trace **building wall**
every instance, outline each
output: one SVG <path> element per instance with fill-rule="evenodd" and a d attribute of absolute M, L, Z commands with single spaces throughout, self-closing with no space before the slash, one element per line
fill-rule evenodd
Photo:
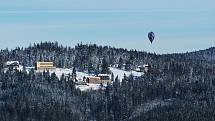
<path fill-rule="evenodd" d="M 55 66 L 54 68 L 54 63 L 52 62 L 37 62 L 37 70 L 49 70 L 57 68 Z"/>
<path fill-rule="evenodd" d="M 111 75 L 105 74 L 99 74 L 98 77 L 100 77 L 101 83 L 111 83 L 110 76 Z"/>
<path fill-rule="evenodd" d="M 86 82 L 89 83 L 98 84 L 102 83 L 102 80 L 101 82 L 100 77 L 87 77 Z"/>

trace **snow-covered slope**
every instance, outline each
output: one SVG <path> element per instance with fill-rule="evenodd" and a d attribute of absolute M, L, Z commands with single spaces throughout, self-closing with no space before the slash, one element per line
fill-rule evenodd
<path fill-rule="evenodd" d="M 114 75 L 114 77 L 117 77 L 117 75 L 120 81 L 124 78 L 124 73 L 127 77 L 128 76 L 132 74 L 134 76 L 140 76 L 144 73 L 142 72 L 130 71 L 126 71 L 111 67 L 110 68 L 111 71 Z"/>
<path fill-rule="evenodd" d="M 144 73 L 140 72 L 132 71 L 126 71 L 111 67 L 110 68 L 111 71 L 114 75 L 115 78 L 117 75 L 120 81 L 124 78 L 124 74 L 126 74 L 126 76 L 128 76 L 132 74 L 134 76 L 140 76 Z M 86 85 L 76 85 L 76 88 L 78 88 L 82 91 L 93 90 L 97 90 L 101 88 L 100 84 L 89 84 L 89 83 Z M 61 74 L 69 74 L 69 73 L 71 74 L 72 73 L 72 69 L 58 68 L 55 69 L 51 71 L 49 72 L 51 73 L 55 73 L 59 78 L 63 75 Z M 82 72 L 78 72 L 77 70 L 76 75 L 77 73 L 77 79 L 78 81 L 82 81 L 84 76 L 87 77 L 85 76 L 90 76 L 89 74 Z M 104 87 L 107 85 L 103 85 Z"/>
<path fill-rule="evenodd" d="M 51 71 L 49 72 L 51 73 L 55 73 L 59 78 L 63 75 L 62 74 L 66 75 L 67 74 L 72 74 L 72 69 L 64 68 L 57 68 Z M 88 74 L 83 72 L 77 72 L 79 71 L 76 72 L 77 76 L 77 80 L 82 81 L 84 76 L 90 76 Z"/>
<path fill-rule="evenodd" d="M 14 70 L 23 71 L 23 66 L 21 65 L 17 66 L 19 67 L 14 67 Z M 4 72 L 8 71 L 10 69 L 8 68 L 4 68 Z"/>
<path fill-rule="evenodd" d="M 78 88 L 82 91 L 95 90 L 97 90 L 101 88 L 100 84 L 89 84 L 89 83 L 86 85 L 76 85 L 76 88 Z"/>
<path fill-rule="evenodd" d="M 95 90 L 97 90 L 101 88 L 100 84 L 88 84 L 86 85 L 76 85 L 76 88 L 78 88 L 82 91 Z M 70 73 L 70 74 L 72 73 L 72 69 L 58 68 L 55 69 L 49 72 L 51 73 L 55 73 L 58 77 L 59 78 L 63 75 L 61 74 L 65 74 L 65 75 Z M 79 81 L 83 81 L 83 77 L 89 76 L 89 74 L 82 72 L 78 72 L 78 71 L 76 72 L 77 76 L 77 80 Z"/>

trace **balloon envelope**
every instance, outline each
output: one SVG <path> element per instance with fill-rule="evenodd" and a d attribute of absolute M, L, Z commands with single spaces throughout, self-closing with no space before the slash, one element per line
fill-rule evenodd
<path fill-rule="evenodd" d="M 154 33 L 153 32 L 149 32 L 148 35 L 148 37 L 151 43 L 152 43 L 155 37 Z"/>

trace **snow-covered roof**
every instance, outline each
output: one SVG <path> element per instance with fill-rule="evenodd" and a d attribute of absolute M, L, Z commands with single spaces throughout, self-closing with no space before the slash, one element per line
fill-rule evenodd
<path fill-rule="evenodd" d="M 100 79 L 100 77 L 88 76 L 85 77 L 88 78 L 93 78 Z"/>
<path fill-rule="evenodd" d="M 7 61 L 6 64 L 7 66 L 12 65 L 19 65 L 19 61 Z"/>
<path fill-rule="evenodd" d="M 150 65 L 146 64 L 145 63 L 144 67 L 150 67 Z"/>
<path fill-rule="evenodd" d="M 27 69 L 35 69 L 35 67 L 24 67 Z"/>
<path fill-rule="evenodd" d="M 109 76 L 109 74 L 98 74 L 98 76 Z"/>

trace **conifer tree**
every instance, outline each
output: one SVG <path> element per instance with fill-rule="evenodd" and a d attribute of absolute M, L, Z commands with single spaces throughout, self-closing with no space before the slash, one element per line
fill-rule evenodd
<path fill-rule="evenodd" d="M 102 61 L 101 72 L 102 74 L 106 74 L 110 73 L 109 68 L 109 66 L 105 58 L 104 57 Z"/>

